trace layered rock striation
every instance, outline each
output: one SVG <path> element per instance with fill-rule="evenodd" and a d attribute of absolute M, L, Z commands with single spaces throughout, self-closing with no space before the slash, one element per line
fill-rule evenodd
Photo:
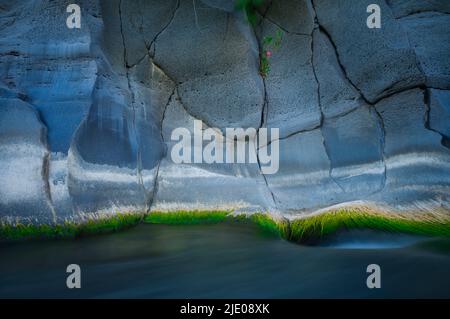
<path fill-rule="evenodd" d="M 374 0 L 273 0 L 256 9 L 257 21 L 251 25 L 242 11 L 237 10 L 232 0 L 121 0 L 77 1 L 82 10 L 80 29 L 68 29 L 66 8 L 72 1 L 23 0 L 0 2 L 0 219 L 5 222 L 58 223 L 128 211 L 229 210 L 248 213 L 265 212 L 290 218 L 307 215 L 336 205 L 370 204 L 386 211 L 430 212 L 449 208 L 450 198 L 450 9 L 447 0 L 380 0 L 382 29 L 370 29 L 366 27 L 367 7 Z M 192 131 L 195 120 L 202 120 L 205 129 L 214 127 L 222 138 L 226 128 L 279 128 L 280 136 L 264 144 L 247 150 L 257 158 L 275 142 L 280 143 L 279 169 L 276 174 L 263 174 L 260 163 L 217 164 L 197 163 L 175 164 L 171 157 L 172 131 L 180 126 Z M 261 75 L 260 66 L 265 39 L 282 30 L 281 46 L 270 56 L 270 72 Z"/>

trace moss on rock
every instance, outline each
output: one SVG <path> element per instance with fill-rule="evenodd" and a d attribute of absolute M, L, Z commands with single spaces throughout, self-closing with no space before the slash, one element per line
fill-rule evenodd
<path fill-rule="evenodd" d="M 128 228 L 138 224 L 142 221 L 143 214 L 129 213 L 121 213 L 111 216 L 95 219 L 89 219 L 81 223 L 71 222 L 63 222 L 65 223 L 51 225 L 47 224 L 38 225 L 30 223 L 26 224 L 19 223 L 14 225 L 4 223 L 0 224 L 0 240 L 6 240 L 11 241 L 15 240 L 38 239 L 55 239 L 74 238 L 91 235 L 114 232 Z"/>
<path fill-rule="evenodd" d="M 90 219 L 81 223 L 67 222 L 61 224 L 49 225 L 19 224 L 13 225 L 0 223 L 0 240 L 48 239 L 75 238 L 90 235 L 114 232 L 137 225 L 142 222 L 152 224 L 185 225 L 208 224 L 215 224 L 225 222 L 254 223 L 265 233 L 281 237 L 287 240 L 302 243 L 314 242 L 340 231 L 354 229 L 369 229 L 381 231 L 432 236 L 450 236 L 450 215 L 446 213 L 414 213 L 409 214 L 389 213 L 370 209 L 356 208 L 347 209 L 343 208 L 291 220 L 276 218 L 266 213 L 258 213 L 247 215 L 236 215 L 229 211 L 193 211 L 153 212 L 146 215 L 139 213 L 124 213 L 97 219 Z"/>

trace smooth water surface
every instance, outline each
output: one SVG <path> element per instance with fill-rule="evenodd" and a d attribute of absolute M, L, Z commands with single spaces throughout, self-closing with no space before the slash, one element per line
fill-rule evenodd
<path fill-rule="evenodd" d="M 102 235 L 73 240 L 9 243 L 0 243 L 0 298 L 46 297 L 129 298 L 290 298 L 403 297 L 450 297 L 450 239 L 413 239 L 396 235 L 375 234 L 357 236 L 367 242 L 355 241 L 355 234 L 348 236 L 336 235 L 336 242 L 329 241 L 320 246 L 302 246 L 262 234 L 256 226 L 244 224 L 218 224 L 189 226 L 143 225 L 114 234 Z M 70 264 L 80 264 L 82 271 L 82 288 L 73 290 L 66 289 L 66 267 Z M 366 285 L 366 269 L 369 264 L 381 265 L 382 289 L 369 290 Z"/>

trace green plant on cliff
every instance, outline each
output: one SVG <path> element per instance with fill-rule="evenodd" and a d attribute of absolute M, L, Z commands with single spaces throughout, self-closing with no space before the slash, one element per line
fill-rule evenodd
<path fill-rule="evenodd" d="M 259 71 L 262 77 L 266 77 L 269 73 L 271 68 L 270 64 L 270 60 L 274 51 L 278 49 L 281 45 L 283 35 L 283 31 L 279 28 L 274 35 L 265 36 L 262 41 L 260 56 L 260 64 Z M 251 26 L 256 26 L 258 22 L 259 12 L 261 8 L 265 3 L 265 0 L 236 0 L 235 4 L 237 9 L 245 12 L 248 21 Z"/>
<path fill-rule="evenodd" d="M 273 54 L 273 52 L 279 49 L 281 45 L 283 37 L 283 31 L 280 29 L 278 29 L 274 36 L 264 36 L 262 46 L 262 51 L 260 54 L 260 72 L 261 76 L 265 77 L 269 74 L 270 70 L 270 60 Z"/>

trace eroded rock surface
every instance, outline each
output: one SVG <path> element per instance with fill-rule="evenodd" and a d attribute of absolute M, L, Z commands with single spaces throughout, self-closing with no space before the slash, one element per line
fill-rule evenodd
<path fill-rule="evenodd" d="M 78 1 L 82 11 L 82 29 L 67 29 L 66 24 L 68 1 L 0 0 L 0 221 L 12 222 L 52 223 L 126 211 L 224 209 L 250 213 L 265 211 L 290 217 L 309 213 L 334 205 L 357 201 L 368 201 L 402 211 L 432 210 L 450 206 L 450 62 L 449 3 L 444 0 L 385 0 L 377 2 L 382 10 L 382 29 L 368 29 L 366 25 L 368 0 L 268 0 L 257 11 L 257 25 L 250 25 L 232 0 L 116 0 Z M 216 128 L 215 137 L 230 146 L 233 141 L 223 136 L 227 128 L 279 128 L 281 134 L 265 144 L 258 144 L 257 134 L 247 140 L 247 158 L 256 158 L 258 162 L 233 164 L 204 163 L 176 164 L 171 157 L 173 130 L 180 127 L 192 132 L 196 119 L 204 123 L 203 129 Z M 266 75 L 259 72 L 265 37 L 274 36 L 278 31 L 283 35 L 280 47 L 271 53 L 270 70 Z M 261 158 L 279 142 L 279 170 L 274 174 L 262 174 Z"/>

